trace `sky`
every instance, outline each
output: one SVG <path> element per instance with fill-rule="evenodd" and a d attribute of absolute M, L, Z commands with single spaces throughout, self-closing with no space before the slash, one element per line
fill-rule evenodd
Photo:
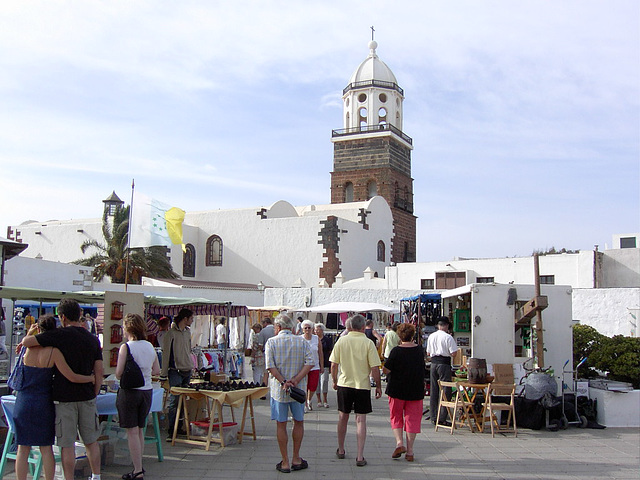
<path fill-rule="evenodd" d="M 0 12 L 0 236 L 6 236 L 6 227 L 31 220 L 98 218 L 111 191 L 129 204 L 133 178 L 137 191 L 188 211 L 268 206 L 281 199 L 296 205 L 329 204 L 333 151 L 330 131 L 342 128 L 342 92 L 356 67 L 366 58 L 373 25 L 378 55 L 392 70 L 405 93 L 403 131 L 413 138 L 414 213 L 418 217 L 417 261 L 433 261 L 464 257 L 528 256 L 535 250 L 612 248 L 612 235 L 640 232 L 640 4 L 637 0 L 409 1 L 245 1 L 56 1 L 4 0 Z"/>

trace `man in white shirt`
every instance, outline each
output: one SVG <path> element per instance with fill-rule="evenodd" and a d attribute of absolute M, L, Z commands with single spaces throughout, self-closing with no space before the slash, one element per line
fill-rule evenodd
<path fill-rule="evenodd" d="M 438 416 L 439 398 L 438 380 L 447 381 L 451 381 L 452 376 L 451 367 L 451 357 L 457 352 L 458 348 L 453 336 L 447 333 L 449 326 L 449 321 L 447 317 L 441 317 L 438 323 L 438 330 L 429 336 L 427 342 L 427 354 L 431 357 L 430 378 L 430 412 L 431 422 L 435 425 Z M 440 414 L 441 422 L 447 422 L 447 412 L 445 408 Z M 451 396 L 450 387 L 445 392 L 448 399 Z"/>
<path fill-rule="evenodd" d="M 226 340 L 227 336 L 225 324 L 225 319 L 224 316 L 216 327 L 216 342 L 219 349 L 225 349 L 227 345 Z"/>

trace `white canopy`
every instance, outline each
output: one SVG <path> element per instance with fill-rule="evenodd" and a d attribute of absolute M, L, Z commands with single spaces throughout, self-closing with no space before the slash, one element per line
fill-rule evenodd
<path fill-rule="evenodd" d="M 335 302 L 327 304 L 308 308 L 295 309 L 295 311 L 302 311 L 316 313 L 326 313 L 363 312 L 376 312 L 399 313 L 399 308 L 386 306 L 386 305 L 376 303 L 358 302 Z"/>

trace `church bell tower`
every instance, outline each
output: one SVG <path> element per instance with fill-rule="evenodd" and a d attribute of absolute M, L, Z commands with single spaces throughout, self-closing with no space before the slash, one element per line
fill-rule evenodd
<path fill-rule="evenodd" d="M 373 39 L 369 44 L 369 55 L 357 68 L 343 91 L 343 128 L 332 132 L 332 142 L 334 146 L 334 163 L 331 175 L 331 204 L 364 201 L 376 195 L 382 196 L 388 203 L 393 214 L 394 232 L 391 248 L 390 262 L 416 262 L 416 218 L 413 214 L 413 180 L 411 176 L 411 163 L 412 139 L 402 131 L 404 93 L 391 70 L 376 54 L 377 43 Z"/>

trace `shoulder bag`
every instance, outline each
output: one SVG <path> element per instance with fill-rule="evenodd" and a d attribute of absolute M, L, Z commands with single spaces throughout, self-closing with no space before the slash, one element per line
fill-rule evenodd
<path fill-rule="evenodd" d="M 120 388 L 131 389 L 138 388 L 144 386 L 145 382 L 144 377 L 140 368 L 132 355 L 128 344 L 125 343 L 127 350 L 127 356 L 123 373 L 120 379 Z"/>
<path fill-rule="evenodd" d="M 21 350 L 14 367 L 7 382 L 8 386 L 13 390 L 19 391 L 22 390 L 24 383 L 24 370 L 23 356 L 25 352 L 26 348 L 24 346 Z"/>

